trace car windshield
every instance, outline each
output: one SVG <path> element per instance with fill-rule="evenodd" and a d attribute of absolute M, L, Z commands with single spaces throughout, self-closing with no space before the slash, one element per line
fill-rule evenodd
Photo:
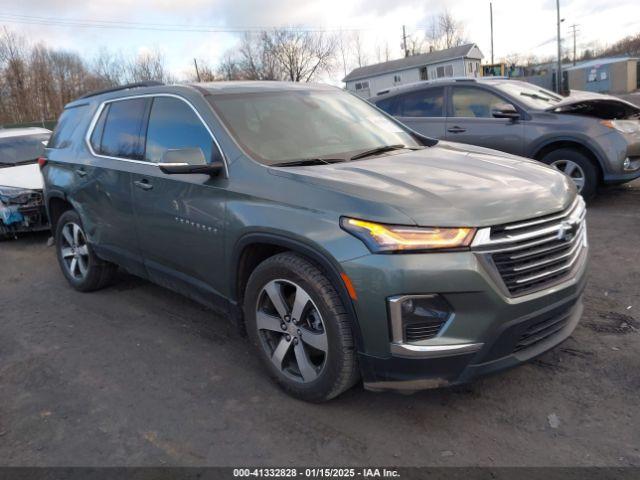
<path fill-rule="evenodd" d="M 44 145 L 48 140 L 50 134 L 30 134 L 26 135 L 11 135 L 0 139 L 0 168 L 9 166 L 13 166 L 22 164 L 35 163 L 39 157 L 43 155 L 44 151 Z"/>
<path fill-rule="evenodd" d="M 354 154 L 389 146 L 415 148 L 420 146 L 412 136 L 369 104 L 347 93 L 339 91 L 307 91 L 292 91 L 221 94 L 211 98 L 212 105 L 240 146 L 255 159 L 263 164 L 272 165 L 308 159 L 346 160 Z M 380 152 L 392 150 L 388 147 Z"/>
<path fill-rule="evenodd" d="M 560 102 L 563 99 L 557 94 L 548 90 L 529 83 L 516 81 L 507 81 L 496 84 L 497 88 L 515 98 L 529 107 L 536 109 L 546 109 Z"/>

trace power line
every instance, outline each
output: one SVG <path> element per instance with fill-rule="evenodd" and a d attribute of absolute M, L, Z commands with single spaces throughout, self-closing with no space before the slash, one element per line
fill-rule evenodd
<path fill-rule="evenodd" d="M 206 33 L 233 33 L 256 32 L 273 29 L 307 32 L 328 32 L 374 30 L 372 27 L 341 27 L 310 28 L 286 26 L 236 26 L 228 27 L 213 25 L 201 25 L 158 23 L 148 23 L 117 20 L 76 19 L 57 17 L 47 17 L 0 13 L 0 22 L 8 23 L 27 24 L 62 27 L 109 29 L 140 30 Z"/>

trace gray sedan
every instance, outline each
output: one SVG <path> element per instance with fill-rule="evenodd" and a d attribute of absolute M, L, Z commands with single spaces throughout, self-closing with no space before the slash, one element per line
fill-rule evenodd
<path fill-rule="evenodd" d="M 382 91 L 370 101 L 417 132 L 430 137 L 486 147 L 539 160 L 555 167 L 571 177 L 584 197 L 592 197 L 600 184 L 623 183 L 640 177 L 640 109 L 632 104 L 612 96 L 577 91 L 566 98 L 532 84 L 499 78 L 455 79 L 422 82 Z"/>

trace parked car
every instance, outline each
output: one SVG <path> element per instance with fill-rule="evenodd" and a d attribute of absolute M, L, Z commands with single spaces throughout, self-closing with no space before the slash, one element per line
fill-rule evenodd
<path fill-rule="evenodd" d="M 93 95 L 68 104 L 50 142 L 43 170 L 47 205 L 53 227 L 59 264 L 70 286 L 84 292 L 107 286 L 117 266 L 220 310 L 246 329 L 261 363 L 286 391 L 305 400 L 320 401 L 335 397 L 362 378 L 366 388 L 413 390 L 455 384 L 522 363 L 559 344 L 570 335 L 581 316 L 587 254 L 584 202 L 568 177 L 541 163 L 489 150 L 422 138 L 361 99 L 333 87 L 273 82 L 219 82 L 178 86 L 135 86 Z"/>
<path fill-rule="evenodd" d="M 45 230 L 49 228 L 43 199 L 43 182 L 41 173 L 37 164 L 38 160 L 44 153 L 44 146 L 47 142 L 51 134 L 49 130 L 41 128 L 12 128 L 6 129 L 0 128 L 0 239 L 14 236 L 19 232 Z"/>
<path fill-rule="evenodd" d="M 421 82 L 384 91 L 369 100 L 421 134 L 440 139 L 486 147 L 539 160 L 556 168 L 571 177 L 583 197 L 592 197 L 600 184 L 624 183 L 640 177 L 640 108 L 616 97 L 584 92 L 576 92 L 566 98 L 529 83 L 501 78 L 471 79 L 466 78 Z"/>

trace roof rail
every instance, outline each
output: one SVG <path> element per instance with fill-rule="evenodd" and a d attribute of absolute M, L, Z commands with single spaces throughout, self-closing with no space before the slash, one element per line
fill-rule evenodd
<path fill-rule="evenodd" d="M 148 87 L 157 86 L 161 86 L 165 84 L 158 81 L 142 81 L 144 82 L 139 82 L 127 84 L 119 86 L 101 90 L 90 92 L 78 98 L 83 99 L 103 94 L 124 90 L 136 88 Z"/>

